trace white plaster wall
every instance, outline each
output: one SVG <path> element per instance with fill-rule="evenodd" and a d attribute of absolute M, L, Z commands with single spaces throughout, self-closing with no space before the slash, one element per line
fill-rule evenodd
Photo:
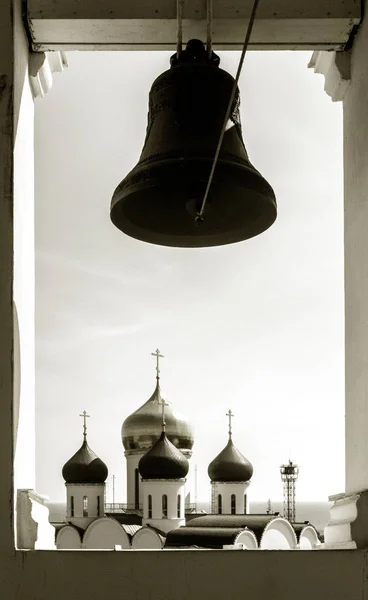
<path fill-rule="evenodd" d="M 77 526 L 84 528 L 94 519 L 99 516 L 97 513 L 97 497 L 100 496 L 101 517 L 104 513 L 104 498 L 105 484 L 66 484 L 67 496 L 67 520 Z M 83 517 L 83 497 L 87 495 L 88 501 L 88 517 Z M 74 517 L 71 516 L 71 496 L 74 496 Z"/>
<path fill-rule="evenodd" d="M 16 66 L 16 73 L 19 78 L 16 85 L 17 113 L 14 117 L 14 268 L 13 295 L 17 310 L 19 326 L 19 355 L 14 362 L 14 377 L 20 384 L 18 430 L 15 454 L 15 488 L 35 488 L 35 330 L 34 325 L 35 291 L 34 242 L 34 104 L 28 77 L 28 60 L 27 41 L 21 29 L 17 28 L 16 33 L 19 45 Z"/>
<path fill-rule="evenodd" d="M 297 545 L 297 541 L 295 533 L 289 522 L 281 518 L 272 521 L 267 525 L 261 538 L 260 547 L 263 550 L 287 550 L 296 549 Z"/>
<path fill-rule="evenodd" d="M 113 549 L 117 545 L 122 547 L 122 549 L 130 549 L 131 546 L 129 537 L 121 525 L 114 519 L 107 517 L 102 517 L 102 518 L 94 520 L 88 527 L 84 533 L 82 547 L 85 549 Z"/>
<path fill-rule="evenodd" d="M 244 496 L 246 495 L 246 491 L 249 485 L 249 482 L 212 482 L 211 485 L 215 491 L 215 513 L 218 514 L 218 495 L 222 494 L 222 514 L 231 514 L 231 495 L 235 493 L 236 501 L 236 514 L 245 514 L 244 507 Z M 247 513 L 248 511 L 248 499 L 247 497 Z"/>
<path fill-rule="evenodd" d="M 138 464 L 140 459 L 145 453 L 139 453 L 137 454 L 130 454 L 126 455 L 126 465 L 127 487 L 127 501 L 128 505 L 134 506 L 135 502 L 135 469 L 138 468 Z M 141 477 L 139 474 L 139 503 L 142 507 L 142 490 Z"/>
<path fill-rule="evenodd" d="M 79 533 L 72 527 L 67 525 L 60 529 L 56 537 L 56 545 L 57 549 L 81 549 L 82 547 L 81 539 Z"/>
<path fill-rule="evenodd" d="M 132 549 L 154 549 L 158 550 L 163 548 L 163 543 L 161 539 L 157 533 L 153 530 L 144 527 L 135 533 L 132 539 Z"/>
<path fill-rule="evenodd" d="M 343 102 L 344 136 L 344 160 L 345 266 L 345 374 L 346 400 L 345 404 L 346 440 L 346 493 L 354 493 L 368 488 L 368 300 L 368 116 L 367 109 L 368 87 L 367 65 L 368 47 L 368 20 L 366 17 L 354 43 L 351 58 L 351 80 Z M 340 490 L 331 490 L 334 494 Z"/>

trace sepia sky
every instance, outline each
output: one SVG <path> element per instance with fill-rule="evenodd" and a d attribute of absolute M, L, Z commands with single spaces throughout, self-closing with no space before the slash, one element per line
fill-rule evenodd
<path fill-rule="evenodd" d="M 199 500 L 209 499 L 208 464 L 227 442 L 227 410 L 233 410 L 233 437 L 235 445 L 252 463 L 255 471 L 249 491 L 250 501 L 282 498 L 279 465 L 290 457 L 301 466 L 296 496 L 302 500 L 322 500 L 344 490 L 343 232 L 342 105 L 333 103 L 323 90 L 324 79 L 306 67 L 311 53 L 291 52 L 251 52 L 246 57 L 240 83 L 243 136 L 251 161 L 274 188 L 278 203 L 278 220 L 267 232 L 253 239 L 225 247 L 201 249 L 177 249 L 149 245 L 124 236 L 109 221 L 109 206 L 113 190 L 138 160 L 145 136 L 149 90 L 154 78 L 167 68 L 172 52 L 69 52 L 69 68 L 54 77 L 54 87 L 45 98 L 36 102 L 36 264 L 37 490 L 60 502 L 66 497 L 60 468 L 82 443 L 82 410 L 88 410 L 88 442 L 116 477 L 116 501 L 125 501 L 125 463 L 120 432 L 123 419 L 148 399 L 155 386 L 155 360 L 150 354 L 158 347 L 165 356 L 161 365 L 162 395 L 192 420 L 196 434 L 187 491 L 194 491 L 193 472 L 197 463 Z M 222 67 L 235 75 L 240 53 L 220 53 Z M 107 500 L 112 500 L 110 476 Z"/>

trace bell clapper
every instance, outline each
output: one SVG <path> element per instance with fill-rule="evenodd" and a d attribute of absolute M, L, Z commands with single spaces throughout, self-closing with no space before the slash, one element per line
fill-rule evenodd
<path fill-rule="evenodd" d="M 196 226 L 200 226 L 203 222 L 204 220 L 203 216 L 199 213 L 198 212 L 195 218 L 195 222 Z"/>
<path fill-rule="evenodd" d="M 245 37 L 237 71 L 232 90 L 229 100 L 222 129 L 221 130 L 209 177 L 208 182 L 199 213 L 202 217 L 205 207 L 208 194 L 210 189 L 216 166 L 219 156 L 225 132 L 227 128 L 232 106 L 235 96 L 242 68 L 244 61 L 250 38 L 255 18 L 259 0 L 254 0 L 253 6 Z M 212 17 L 212 9 L 211 0 L 208 0 L 207 9 L 207 44 L 209 44 L 209 22 Z"/>

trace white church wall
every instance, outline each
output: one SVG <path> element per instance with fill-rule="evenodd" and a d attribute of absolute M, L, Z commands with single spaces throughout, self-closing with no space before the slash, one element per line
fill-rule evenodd
<path fill-rule="evenodd" d="M 115 545 L 120 546 L 124 549 L 130 549 L 131 545 L 129 537 L 119 522 L 112 518 L 108 517 L 103 517 L 93 521 L 87 528 L 84 534 L 82 546 L 83 549 L 114 549 Z"/>
<path fill-rule="evenodd" d="M 184 489 L 185 479 L 181 480 L 142 480 L 143 504 L 143 525 L 148 524 L 152 525 L 165 532 L 166 532 L 185 524 L 185 500 Z M 167 516 L 163 517 L 162 502 L 162 498 L 165 493 L 167 497 Z M 148 496 L 152 495 L 152 517 L 149 518 L 148 505 Z M 180 517 L 178 517 L 178 496 L 180 496 Z"/>
<path fill-rule="evenodd" d="M 266 526 L 261 539 L 260 545 L 260 549 L 265 550 L 289 550 L 297 548 L 297 539 L 294 530 L 289 522 L 281 517 L 273 520 Z"/>
<path fill-rule="evenodd" d="M 56 537 L 56 545 L 57 549 L 81 549 L 82 545 L 81 538 L 79 533 L 73 526 L 67 525 L 60 529 Z"/>
<path fill-rule="evenodd" d="M 164 544 L 160 536 L 152 529 L 145 527 L 143 527 L 135 533 L 132 539 L 132 549 L 162 549 Z"/>
<path fill-rule="evenodd" d="M 184 480 L 143 480 L 143 510 L 145 518 L 148 518 L 148 495 L 152 496 L 152 519 L 158 519 L 162 517 L 162 497 L 165 493 L 167 496 L 167 519 L 177 519 L 178 517 L 177 508 L 178 504 L 178 496 L 180 496 L 180 519 L 184 519 L 184 507 L 185 503 L 184 488 Z"/>
<path fill-rule="evenodd" d="M 246 492 L 250 482 L 213 482 L 212 484 L 215 495 L 215 513 L 219 513 L 219 501 L 218 496 L 222 495 L 222 514 L 231 514 L 231 496 L 235 494 L 235 500 L 236 514 L 244 514 L 248 512 L 249 504 Z M 246 511 L 245 508 L 245 502 L 244 497 L 246 497 Z"/>

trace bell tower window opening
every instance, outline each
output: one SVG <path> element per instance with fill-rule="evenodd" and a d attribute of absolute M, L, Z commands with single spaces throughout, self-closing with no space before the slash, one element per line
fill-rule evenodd
<path fill-rule="evenodd" d="M 220 494 L 218 494 L 218 514 L 222 514 L 222 495 Z"/>
<path fill-rule="evenodd" d="M 151 519 L 152 517 L 152 496 L 150 493 L 148 496 L 148 518 Z"/>
<path fill-rule="evenodd" d="M 100 511 L 101 513 L 100 500 L 100 496 L 97 496 L 97 516 L 101 516 Z"/>
<path fill-rule="evenodd" d="M 83 517 L 88 517 L 88 498 L 89 497 L 85 496 L 83 498 Z"/>
<path fill-rule="evenodd" d="M 70 516 L 73 517 L 74 517 L 74 496 L 71 496 L 70 499 Z"/>
<path fill-rule="evenodd" d="M 162 518 L 167 518 L 168 514 L 168 507 L 167 496 L 165 493 L 162 497 Z"/>
<path fill-rule="evenodd" d="M 235 494 L 232 494 L 231 497 L 231 513 L 232 515 L 236 514 L 236 498 Z"/>
<path fill-rule="evenodd" d="M 179 494 L 177 498 L 177 517 L 180 518 L 181 516 L 181 495 Z"/>

